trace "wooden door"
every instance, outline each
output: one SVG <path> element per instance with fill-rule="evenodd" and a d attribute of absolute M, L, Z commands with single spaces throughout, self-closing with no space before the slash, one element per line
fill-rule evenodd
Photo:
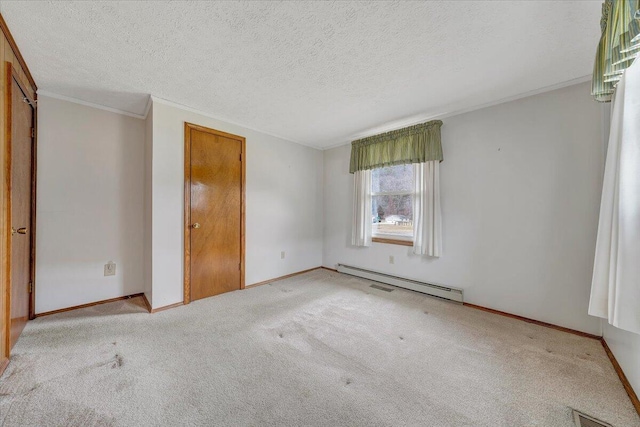
<path fill-rule="evenodd" d="M 33 254 L 32 249 L 34 242 L 32 237 L 33 225 L 32 217 L 33 199 L 33 193 L 35 182 L 33 163 L 34 147 L 34 110 L 32 106 L 33 102 L 19 84 L 15 73 L 10 69 L 10 122 L 11 129 L 9 142 L 10 160 L 10 213 L 11 235 L 10 268 L 10 349 L 14 346 L 32 313 L 31 290 Z"/>
<path fill-rule="evenodd" d="M 185 303 L 194 300 L 244 288 L 244 159 L 245 139 L 241 137 L 190 124 L 185 125 Z"/>

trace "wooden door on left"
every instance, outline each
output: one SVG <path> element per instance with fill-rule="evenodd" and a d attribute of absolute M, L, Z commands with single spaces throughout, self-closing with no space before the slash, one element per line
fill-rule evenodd
<path fill-rule="evenodd" d="M 10 350 L 14 346 L 26 324 L 27 320 L 33 317 L 34 309 L 32 295 L 33 287 L 34 239 L 35 169 L 35 158 L 34 101 L 29 96 L 12 66 L 8 63 L 7 94 L 7 104 L 10 130 L 8 139 L 7 158 L 9 162 L 9 215 L 11 229 L 9 259 L 9 281 L 10 289 L 9 298 Z"/>

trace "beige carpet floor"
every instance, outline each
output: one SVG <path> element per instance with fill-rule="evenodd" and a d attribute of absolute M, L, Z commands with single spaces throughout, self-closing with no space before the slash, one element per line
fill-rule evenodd
<path fill-rule="evenodd" d="M 389 293 L 368 287 L 372 282 L 320 269 L 306 274 L 242 291 L 225 294 L 155 314 L 146 313 L 140 301 L 128 300 L 40 318 L 29 323 L 14 350 L 13 360 L 0 381 L 0 425 L 7 426 L 224 426 L 538 426 L 551 427 L 572 426 L 571 407 L 621 427 L 640 427 L 640 421 L 599 342 L 397 289 Z"/>

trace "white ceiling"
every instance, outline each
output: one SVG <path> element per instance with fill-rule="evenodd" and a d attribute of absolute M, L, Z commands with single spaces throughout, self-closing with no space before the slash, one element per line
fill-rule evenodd
<path fill-rule="evenodd" d="M 300 143 L 322 148 L 337 145 L 378 130 L 454 111 L 460 111 L 590 75 L 599 34 L 601 1 L 494 1 L 366 2 L 62 2 L 2 1 L 0 8 L 40 90 L 143 115 L 149 94 L 196 109 L 207 114 Z"/>

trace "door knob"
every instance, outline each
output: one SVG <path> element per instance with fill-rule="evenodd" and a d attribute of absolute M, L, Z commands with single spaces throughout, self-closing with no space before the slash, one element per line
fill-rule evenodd
<path fill-rule="evenodd" d="M 13 236 L 16 233 L 24 235 L 27 233 L 27 228 L 25 227 L 18 228 L 16 231 L 16 229 L 12 227 L 11 231 Z"/>
<path fill-rule="evenodd" d="M 200 228 L 200 224 L 198 223 L 194 223 L 192 226 L 192 228 L 196 229 Z"/>

